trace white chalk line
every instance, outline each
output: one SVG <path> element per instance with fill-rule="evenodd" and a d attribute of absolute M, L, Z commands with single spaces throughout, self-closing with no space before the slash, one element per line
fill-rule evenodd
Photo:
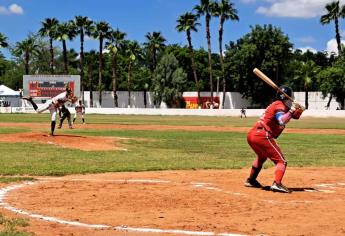
<path fill-rule="evenodd" d="M 11 191 L 15 190 L 31 185 L 35 184 L 42 183 L 40 180 L 36 182 L 25 182 L 21 184 L 13 185 L 6 187 L 0 189 L 0 204 L 3 208 L 16 213 L 28 216 L 34 218 L 50 222 L 68 225 L 88 228 L 107 229 L 112 229 L 122 231 L 129 231 L 143 233 L 161 233 L 170 234 L 193 235 L 199 235 L 204 236 L 202 235 L 217 236 L 242 236 L 242 234 L 224 233 L 207 232 L 199 231 L 192 231 L 173 229 L 168 230 L 151 228 L 130 227 L 124 226 L 112 226 L 100 224 L 90 224 L 84 223 L 77 221 L 70 221 L 61 219 L 54 217 L 46 216 L 39 214 L 32 213 L 27 211 L 16 208 L 5 202 L 6 195 Z M 136 181 L 137 182 L 145 182 L 145 180 L 132 180 L 132 182 Z M 155 183 L 158 181 L 152 181 Z"/>

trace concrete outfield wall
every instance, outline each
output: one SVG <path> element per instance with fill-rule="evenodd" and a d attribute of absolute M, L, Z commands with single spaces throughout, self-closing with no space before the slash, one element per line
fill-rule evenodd
<path fill-rule="evenodd" d="M 86 114 L 101 114 L 132 115 L 165 115 L 198 116 L 236 116 L 240 117 L 240 109 L 212 109 L 214 110 L 206 109 L 155 109 L 149 108 L 145 109 L 137 108 L 86 108 Z M 334 117 L 345 118 L 345 110 L 322 110 L 324 111 L 316 110 L 307 110 L 303 113 L 303 117 L 321 117 L 325 118 L 330 117 Z M 248 117 L 258 117 L 262 115 L 265 110 L 263 109 L 247 109 L 246 113 Z"/>
<path fill-rule="evenodd" d="M 247 108 L 251 106 L 248 100 L 244 99 L 240 93 L 234 92 L 226 92 L 224 109 L 240 109 L 243 107 Z M 309 100 L 309 108 L 314 109 L 325 110 L 329 97 L 322 98 L 322 92 L 309 92 L 308 96 Z M 93 92 L 93 101 L 94 107 L 110 108 L 114 107 L 113 93 L 109 91 L 104 91 L 106 92 L 102 92 L 102 106 L 100 106 L 98 99 L 98 92 Z M 144 98 L 143 100 L 144 93 L 141 91 L 136 91 L 131 93 L 131 108 L 144 108 Z M 119 108 L 128 108 L 128 91 L 118 91 L 118 100 Z M 304 105 L 305 101 L 305 92 L 295 92 L 294 94 L 297 101 Z M 146 95 L 147 104 L 147 108 L 154 108 L 153 99 L 152 93 L 147 92 Z M 86 107 L 90 107 L 90 92 L 86 91 L 84 98 Z M 329 110 L 335 110 L 340 105 L 333 98 Z M 183 95 L 185 97 L 197 97 L 197 92 L 184 92 Z M 218 93 L 218 95 L 215 91 L 213 95 L 214 97 L 218 96 L 221 104 L 223 99 L 222 92 Z M 201 97 L 210 97 L 210 92 L 201 92 Z"/>

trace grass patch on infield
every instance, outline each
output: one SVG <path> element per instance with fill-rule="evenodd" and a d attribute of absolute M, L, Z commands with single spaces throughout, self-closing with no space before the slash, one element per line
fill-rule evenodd
<path fill-rule="evenodd" d="M 31 177 L 18 177 L 4 176 L 0 176 L 0 183 L 11 183 L 15 182 L 28 181 L 32 181 L 35 179 Z"/>
<path fill-rule="evenodd" d="M 167 125 L 176 125 L 199 126 L 215 126 L 224 127 L 228 126 L 239 127 L 251 127 L 258 119 L 258 117 L 250 117 L 242 119 L 238 117 L 220 117 L 198 116 L 163 116 L 125 115 L 110 115 L 86 114 L 86 122 L 89 124 L 144 124 Z M 303 117 L 303 115 L 299 121 L 293 120 L 286 126 L 292 128 L 305 128 L 328 129 L 345 129 L 345 118 L 319 118 Z M 42 114 L 0 114 L 0 122 L 20 122 L 29 123 L 38 122 L 49 123 L 50 119 L 50 115 L 46 113 Z M 81 122 L 78 119 L 76 123 Z"/>
<path fill-rule="evenodd" d="M 26 236 L 35 235 L 32 233 L 25 232 L 24 233 L 23 228 L 29 226 L 29 221 L 28 219 L 20 218 L 10 218 L 4 217 L 1 213 L 0 216 L 0 236 Z M 18 230 L 17 227 L 21 228 L 19 232 Z"/>
<path fill-rule="evenodd" d="M 15 133 L 24 132 L 28 132 L 31 130 L 27 128 L 23 128 L 7 127 L 0 127 L 0 134 L 8 134 Z"/>
<path fill-rule="evenodd" d="M 186 169 L 229 169 L 249 167 L 256 156 L 246 143 L 246 133 L 216 132 L 160 131 L 153 130 L 149 131 L 125 130 L 86 130 L 79 129 L 65 132 L 87 136 L 109 136 L 135 138 L 121 141 L 125 144 L 128 151 L 91 151 L 91 152 L 62 148 L 51 145 L 28 143 L 0 143 L 0 148 L 2 152 L 0 166 L 0 175 L 57 175 L 127 171 L 179 170 Z M 316 135 L 294 134 L 283 134 L 277 141 L 285 154 L 290 166 L 306 167 L 313 166 L 345 166 L 345 160 L 342 155 L 345 151 L 345 135 Z M 266 161 L 266 166 L 271 166 L 270 161 Z"/>

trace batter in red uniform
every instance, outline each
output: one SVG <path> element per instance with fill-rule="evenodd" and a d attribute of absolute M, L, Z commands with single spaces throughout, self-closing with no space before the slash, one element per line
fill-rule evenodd
<path fill-rule="evenodd" d="M 265 161 L 269 158 L 275 165 L 275 177 L 272 186 L 270 187 L 272 191 L 287 193 L 292 192 L 281 183 L 286 169 L 287 163 L 284 155 L 275 140 L 277 139 L 284 129 L 286 124 L 290 121 L 291 118 L 295 119 L 299 119 L 303 111 L 300 105 L 293 103 L 284 96 L 284 94 L 278 92 L 277 95 L 276 100 L 268 106 L 260 119 L 248 133 L 247 138 L 248 143 L 257 155 L 257 157 L 254 161 L 251 170 L 249 178 L 245 182 L 245 187 L 253 187 L 260 188 L 263 186 L 257 181 L 257 177 Z M 292 90 L 288 87 L 282 85 L 281 90 L 291 97 L 292 97 Z"/>

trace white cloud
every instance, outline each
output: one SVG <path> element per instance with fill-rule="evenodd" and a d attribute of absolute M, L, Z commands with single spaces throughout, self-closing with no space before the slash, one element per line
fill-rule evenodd
<path fill-rule="evenodd" d="M 267 16 L 278 17 L 304 18 L 309 18 L 318 17 L 325 13 L 324 11 L 326 4 L 330 3 L 330 0 L 270 0 L 265 2 L 270 4 L 267 6 L 261 6 L 257 8 L 256 12 Z M 344 4 L 345 0 L 340 0 L 340 4 Z"/>
<path fill-rule="evenodd" d="M 16 4 L 13 4 L 9 6 L 9 11 L 14 14 L 23 14 L 23 12 L 24 12 L 22 7 Z"/>
<path fill-rule="evenodd" d="M 332 39 L 327 42 L 327 46 L 326 51 L 329 55 L 333 53 L 337 55 L 338 55 L 338 52 L 336 39 L 332 38 L 334 39 Z M 341 44 L 345 45 L 345 40 L 341 40 Z"/>
<path fill-rule="evenodd" d="M 16 4 L 11 4 L 8 8 L 3 6 L 0 6 L 0 14 L 4 15 L 8 15 L 15 14 L 19 15 L 24 13 L 24 11 L 22 7 Z"/>
<path fill-rule="evenodd" d="M 303 52 L 301 53 L 304 53 L 308 51 L 315 53 L 317 53 L 317 50 L 309 46 L 304 47 L 299 48 L 297 48 Z"/>

